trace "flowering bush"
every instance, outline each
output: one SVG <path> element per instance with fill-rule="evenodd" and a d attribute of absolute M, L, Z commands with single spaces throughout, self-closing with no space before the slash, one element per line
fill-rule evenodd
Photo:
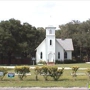
<path fill-rule="evenodd" d="M 63 73 L 64 69 L 65 68 L 59 69 L 57 68 L 59 67 L 53 66 L 51 67 L 49 67 L 49 73 L 52 78 L 56 81 L 58 80 Z"/>
<path fill-rule="evenodd" d="M 53 66 L 43 66 L 41 70 L 41 72 L 43 75 L 46 81 L 49 75 L 50 76 L 56 81 L 57 80 L 58 80 L 63 73 L 64 68 L 60 69 L 57 68 L 59 67 Z"/>
<path fill-rule="evenodd" d="M 17 73 L 20 80 L 23 80 L 24 77 L 26 77 L 26 73 L 29 73 L 30 71 L 30 70 L 29 66 L 16 66 L 15 69 L 16 74 Z"/>

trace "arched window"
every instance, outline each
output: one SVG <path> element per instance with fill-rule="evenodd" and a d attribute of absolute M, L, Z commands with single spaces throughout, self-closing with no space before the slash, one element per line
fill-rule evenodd
<path fill-rule="evenodd" d="M 43 55 L 41 51 L 40 55 L 40 59 L 42 59 L 42 55 Z"/>
<path fill-rule="evenodd" d="M 67 52 L 65 50 L 64 54 L 64 58 L 67 59 Z"/>
<path fill-rule="evenodd" d="M 58 52 L 58 59 L 60 59 L 60 52 Z"/>
<path fill-rule="evenodd" d="M 50 45 L 52 45 L 52 40 L 50 40 Z"/>

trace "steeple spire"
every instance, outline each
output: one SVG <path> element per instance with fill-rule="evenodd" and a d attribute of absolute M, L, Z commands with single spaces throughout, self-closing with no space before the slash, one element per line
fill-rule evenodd
<path fill-rule="evenodd" d="M 47 21 L 48 25 L 46 28 L 46 58 L 47 62 L 55 62 L 55 31 L 56 27 L 53 26 L 53 22 L 54 22 L 52 18 L 52 17 L 51 15 Z"/>
<path fill-rule="evenodd" d="M 53 20 L 51 14 L 49 18 L 49 22 L 48 26 L 53 27 Z"/>
<path fill-rule="evenodd" d="M 48 24 L 46 28 L 47 29 L 52 29 L 50 28 L 55 29 L 57 28 L 54 26 L 54 22 L 51 15 L 50 15 L 47 21 L 47 25 Z"/>

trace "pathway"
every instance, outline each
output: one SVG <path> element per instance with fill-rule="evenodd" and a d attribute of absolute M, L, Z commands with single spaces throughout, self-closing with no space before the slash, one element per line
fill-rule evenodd
<path fill-rule="evenodd" d="M 80 87 L 67 88 L 59 87 L 47 88 L 34 87 L 30 88 L 19 88 L 7 87 L 2 87 L 4 88 L 0 87 L 0 90 L 89 90 L 89 89 L 85 87 L 79 88 Z"/>

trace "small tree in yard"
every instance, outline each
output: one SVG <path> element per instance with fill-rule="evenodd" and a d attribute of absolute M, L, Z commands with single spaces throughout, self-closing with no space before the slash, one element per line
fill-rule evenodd
<path fill-rule="evenodd" d="M 76 73 L 79 68 L 78 66 L 73 66 L 72 69 L 72 75 L 75 80 L 75 77 L 77 77 Z"/>
<path fill-rule="evenodd" d="M 49 67 L 49 74 L 56 82 L 58 80 L 63 73 L 64 69 L 65 68 L 59 69 L 57 68 L 59 67 L 52 66 L 54 67 Z"/>
<path fill-rule="evenodd" d="M 87 74 L 90 81 L 90 68 L 87 69 Z"/>
<path fill-rule="evenodd" d="M 43 78 L 47 81 L 49 79 L 47 79 L 49 75 L 48 68 L 48 66 L 43 66 L 41 69 L 41 74 L 45 77 Z"/>
<path fill-rule="evenodd" d="M 35 70 L 36 80 L 38 80 L 38 76 L 41 72 L 41 68 L 40 67 L 36 67 Z"/>
<path fill-rule="evenodd" d="M 30 70 L 29 66 L 16 66 L 15 69 L 16 74 L 17 73 L 20 80 L 23 80 L 24 77 L 26 77 L 26 73 L 29 73 L 30 71 Z"/>
<path fill-rule="evenodd" d="M 60 69 L 57 68 L 59 67 L 51 66 L 43 66 L 41 70 L 41 72 L 43 75 L 46 81 L 49 75 L 50 76 L 56 81 L 58 80 L 63 73 L 64 68 Z"/>

